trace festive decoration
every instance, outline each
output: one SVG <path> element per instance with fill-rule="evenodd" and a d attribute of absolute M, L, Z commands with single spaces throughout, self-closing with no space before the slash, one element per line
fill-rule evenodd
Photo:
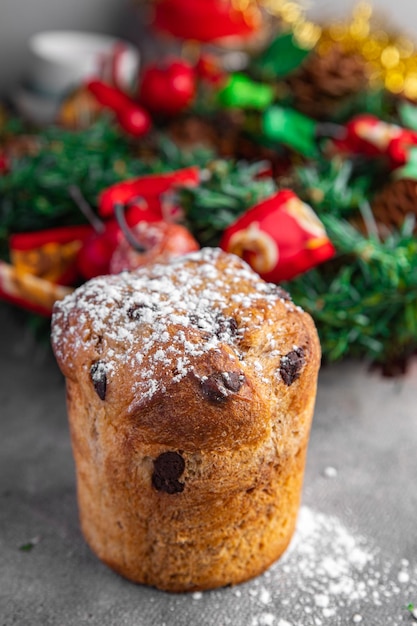
<path fill-rule="evenodd" d="M 225 231 L 220 244 L 222 248 L 243 258 L 266 280 L 272 282 L 279 282 L 290 279 L 333 257 L 335 253 L 335 249 L 327 236 L 323 225 L 309 206 L 304 203 L 290 190 L 282 190 L 253 207 L 229 227 Z"/>
<path fill-rule="evenodd" d="M 345 106 L 347 101 L 366 87 L 367 83 L 366 65 L 364 59 L 354 52 L 345 50 L 337 44 L 333 44 L 323 55 L 316 51 L 312 52 L 298 70 L 287 78 L 293 102 L 297 110 L 316 119 L 327 119 L 335 115 Z"/>
<path fill-rule="evenodd" d="M 417 350 L 417 240 L 412 234 L 412 224 L 407 220 L 400 230 L 394 232 L 382 242 L 359 232 L 348 223 L 333 216 L 323 217 L 327 232 L 338 252 L 336 268 L 323 266 L 296 278 L 286 285 L 297 302 L 313 315 L 319 331 L 324 358 L 328 361 L 335 361 L 347 356 L 367 358 L 370 363 L 380 364 L 387 375 L 395 375 L 405 372 L 408 358 Z"/>
<path fill-rule="evenodd" d="M 350 20 L 335 22 L 323 28 L 318 47 L 320 51 L 325 54 L 328 47 L 336 43 L 344 49 L 352 53 L 357 53 L 367 62 L 369 79 L 372 85 L 376 87 L 382 87 L 394 94 L 403 94 L 406 98 L 417 99 L 417 50 L 415 45 L 405 34 L 389 30 L 389 24 L 378 18 L 370 3 L 364 2 L 358 2 Z"/>
<path fill-rule="evenodd" d="M 72 187 L 70 193 L 81 210 L 93 226 L 93 232 L 86 238 L 77 254 L 77 268 L 85 280 L 111 272 L 112 257 L 123 240 L 123 231 L 134 247 L 138 245 L 130 235 L 129 229 L 134 226 L 159 222 L 164 219 L 175 218 L 178 209 L 171 203 L 164 203 L 164 195 L 179 184 L 196 184 L 199 177 L 198 168 L 191 167 L 164 174 L 145 176 L 121 182 L 105 189 L 98 197 L 98 214 L 104 221 L 94 214 L 93 210 L 84 199 L 79 189 Z M 144 234 L 143 228 L 138 231 L 147 246 L 152 244 L 152 248 L 146 256 L 147 260 L 173 251 L 173 245 L 168 242 L 170 231 L 153 241 Z M 123 213 L 117 213 L 117 207 L 123 207 Z M 181 241 L 176 233 L 175 239 Z"/>
<path fill-rule="evenodd" d="M 140 266 L 152 260 L 206 246 L 221 246 L 242 256 L 268 280 L 282 283 L 296 303 L 312 314 L 318 327 L 325 360 L 331 361 L 350 356 L 365 358 L 392 373 L 399 372 L 417 347 L 417 246 L 416 223 L 417 169 L 417 108 L 411 99 L 417 55 L 413 44 L 377 21 L 366 3 L 356 6 L 351 21 L 314 25 L 297 2 L 279 0 L 201 0 L 157 0 L 155 26 L 187 41 L 181 58 L 161 58 L 158 67 L 144 65 L 135 97 L 113 85 L 91 80 L 63 104 L 60 125 L 34 131 L 15 117 L 0 121 L 0 279 L 2 297 L 47 315 L 54 301 L 91 275 Z M 245 35 L 256 35 L 254 47 L 245 46 L 238 72 L 227 64 L 236 57 L 229 35 L 237 36 L 239 48 Z M 205 50 L 207 40 L 217 44 Z M 63 229 L 60 244 L 57 229 Z"/>
<path fill-rule="evenodd" d="M 265 163 L 257 163 L 250 165 L 222 160 L 217 160 L 211 164 L 198 186 L 180 188 L 178 192 L 178 201 L 185 213 L 186 224 L 202 246 L 218 246 L 224 230 L 229 226 L 250 207 L 275 193 L 277 187 L 269 175 L 263 176 L 267 170 Z"/>
<path fill-rule="evenodd" d="M 277 106 L 272 106 L 264 114 L 262 120 L 262 132 L 268 139 L 278 144 L 283 144 L 293 149 L 304 156 L 311 158 L 318 156 L 319 148 L 317 134 L 317 123 L 313 120 L 291 109 Z"/>
<path fill-rule="evenodd" d="M 242 9 L 230 0 L 195 0 L 191 3 L 187 0 L 158 0 L 155 5 L 155 12 L 152 24 L 156 29 L 172 35 L 177 38 L 202 42 L 210 42 L 233 36 L 246 37 L 258 29 L 261 23 L 261 15 L 256 6 L 249 3 Z"/>
<path fill-rule="evenodd" d="M 307 57 L 311 50 L 312 45 L 300 45 L 294 32 L 285 32 L 277 36 L 258 56 L 253 62 L 252 67 L 255 73 L 267 79 L 281 79 L 286 77 L 292 72 L 297 69 Z"/>
<path fill-rule="evenodd" d="M 274 89 L 269 85 L 260 83 L 252 80 L 244 74 L 238 73 L 230 75 L 226 83 L 218 93 L 218 99 L 220 104 L 227 107 L 245 108 L 257 109 L 262 110 L 271 104 L 274 99 Z"/>
<path fill-rule="evenodd" d="M 98 231 L 93 231 L 90 235 L 84 242 L 77 255 L 77 268 L 80 275 L 86 280 L 90 279 L 96 276 L 108 274 L 110 270 L 110 261 L 113 253 L 119 243 L 120 233 L 120 228 L 116 220 L 109 220 L 103 224 L 103 228 Z"/>
<path fill-rule="evenodd" d="M 149 114 L 143 109 L 132 99 L 127 96 L 124 92 L 117 88 L 98 80 L 92 80 L 87 83 L 87 89 L 95 96 L 99 103 L 113 111 L 120 125 L 127 133 L 136 137 L 141 137 L 150 131 L 151 121 Z"/>
<path fill-rule="evenodd" d="M 11 262 L 20 275 L 27 273 L 51 282 L 64 285 L 71 285 L 77 280 L 78 276 L 76 264 L 77 255 L 90 235 L 91 230 L 90 226 L 69 226 L 26 233 L 17 233 L 10 236 L 9 241 Z"/>
<path fill-rule="evenodd" d="M 127 180 L 109 187 L 100 193 L 98 200 L 98 212 L 104 218 L 113 215 L 115 206 L 119 204 L 137 206 L 141 217 L 147 221 L 156 221 L 171 216 L 175 210 L 172 206 L 164 210 L 163 203 L 163 194 L 173 190 L 179 185 L 196 186 L 200 178 L 200 173 L 198 167 L 190 167 L 166 173 L 149 175 Z"/>
<path fill-rule="evenodd" d="M 388 123 L 372 115 L 357 115 L 345 125 L 346 134 L 340 141 L 336 141 L 336 146 L 339 151 L 345 151 L 349 154 L 357 154 L 372 157 L 386 157 L 392 160 L 392 166 L 396 166 L 406 163 L 408 148 L 417 142 L 417 133 L 400 127 L 399 125 Z"/>
<path fill-rule="evenodd" d="M 401 228 L 407 216 L 414 216 L 417 222 L 417 179 L 407 178 L 392 181 L 381 190 L 372 201 L 372 213 L 378 227 L 378 231 L 382 237 Z M 417 228 L 414 226 L 414 232 L 417 233 Z"/>
<path fill-rule="evenodd" d="M 181 225 L 163 221 L 153 222 L 141 221 L 129 232 L 122 238 L 112 256 L 109 269 L 111 273 L 119 273 L 125 270 L 131 270 L 156 262 L 165 262 L 169 259 L 195 251 L 200 248 L 199 244 L 187 229 Z"/>
<path fill-rule="evenodd" d="M 195 70 L 187 63 L 180 59 L 174 59 L 162 64 L 149 64 L 142 73 L 138 97 L 139 100 L 143 106 L 153 113 L 160 114 L 174 115 L 177 114 L 189 106 L 193 100 L 196 92 L 195 75 Z"/>
<path fill-rule="evenodd" d="M 73 290 L 70 288 L 57 285 L 49 280 L 40 278 L 27 272 L 22 272 L 11 265 L 0 260 L 0 297 L 5 300 L 25 309 L 44 316 L 48 318 L 51 314 L 53 305 L 55 301 L 63 298 Z"/>

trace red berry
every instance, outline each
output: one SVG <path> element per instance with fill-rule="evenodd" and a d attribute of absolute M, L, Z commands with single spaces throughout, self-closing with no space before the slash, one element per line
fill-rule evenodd
<path fill-rule="evenodd" d="M 107 274 L 109 273 L 110 260 L 119 242 L 120 234 L 120 227 L 115 220 L 110 220 L 105 225 L 105 229 L 103 233 L 93 232 L 85 241 L 77 256 L 77 263 L 78 271 L 84 279 L 88 280 L 96 276 Z"/>

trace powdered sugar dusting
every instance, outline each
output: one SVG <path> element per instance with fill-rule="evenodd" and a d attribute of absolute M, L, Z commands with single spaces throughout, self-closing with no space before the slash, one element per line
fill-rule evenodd
<path fill-rule="evenodd" d="M 235 348 L 238 354 L 238 347 L 247 332 L 254 332 L 269 322 L 267 313 L 281 301 L 288 310 L 296 311 L 296 307 L 277 286 L 263 282 L 248 265 L 236 257 L 233 262 L 220 250 L 207 248 L 173 261 L 169 264 L 153 266 L 151 270 L 145 269 L 92 279 L 56 305 L 53 317 L 52 341 L 57 358 L 70 367 L 73 356 L 84 351 L 91 364 L 91 354 L 97 354 L 105 362 L 108 381 L 121 364 L 129 364 L 131 373 L 139 372 L 132 380 L 132 390 L 144 399 L 152 397 L 157 391 L 166 391 L 160 372 L 166 372 L 174 382 L 179 382 L 192 368 L 193 359 L 200 357 L 224 343 Z M 252 311 L 236 320 L 235 314 L 236 305 Z M 270 337 L 275 348 L 274 332 L 269 332 Z"/>
<path fill-rule="evenodd" d="M 284 556 L 263 575 L 245 584 L 229 590 L 218 590 L 202 595 L 200 599 L 199 622 L 209 626 L 220 624 L 246 626 L 341 626 L 351 624 L 364 624 L 371 626 L 394 626 L 413 623 L 412 613 L 406 606 L 417 598 L 417 564 L 412 565 L 405 557 L 397 563 L 383 555 L 370 539 L 357 535 L 343 524 L 337 517 L 326 515 L 304 506 L 300 511 L 297 527 L 292 543 Z M 212 611 L 215 604 L 221 607 L 221 616 Z M 178 606 L 186 603 L 186 599 L 173 601 Z"/>

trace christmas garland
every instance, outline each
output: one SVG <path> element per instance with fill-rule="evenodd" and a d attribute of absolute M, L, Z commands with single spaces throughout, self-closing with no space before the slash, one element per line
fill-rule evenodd
<path fill-rule="evenodd" d="M 139 246 L 135 262 L 144 264 L 148 242 L 138 225 L 141 220 L 154 225 L 153 237 L 160 222 L 180 224 L 191 236 L 186 245 L 221 246 L 245 257 L 266 279 L 281 283 L 317 323 L 325 361 L 356 357 L 381 365 L 388 374 L 403 371 L 410 355 L 417 350 L 417 243 L 415 220 L 417 201 L 417 108 L 413 102 L 410 74 L 395 83 L 392 71 L 379 71 L 379 79 L 370 80 L 365 40 L 351 40 L 352 28 L 322 28 L 313 45 L 305 46 L 298 35 L 308 22 L 299 16 L 297 23 L 276 25 L 277 33 L 260 48 L 247 54 L 246 66 L 237 73 L 226 70 L 222 59 L 201 52 L 196 62 L 166 59 L 165 67 L 150 65 L 143 69 L 137 97 L 96 79 L 81 88 L 100 105 L 92 123 L 67 129 L 63 123 L 36 130 L 12 115 L 7 115 L 0 128 L 0 269 L 24 283 L 28 275 L 53 286 L 48 306 L 32 307 L 37 313 L 48 313 L 52 301 L 99 271 L 110 271 L 132 254 L 124 251 L 112 265 L 110 258 L 122 230 L 126 238 L 132 228 Z M 59 273 L 51 258 L 41 272 L 38 255 L 53 244 L 59 248 Z M 358 30 L 370 21 L 370 12 L 355 13 L 352 22 Z M 174 77 L 182 77 L 183 91 L 176 94 Z M 38 266 L 30 268 L 29 255 L 37 255 Z M 22 291 L 12 301 L 25 307 Z M 392 50 L 396 40 L 388 38 Z"/>

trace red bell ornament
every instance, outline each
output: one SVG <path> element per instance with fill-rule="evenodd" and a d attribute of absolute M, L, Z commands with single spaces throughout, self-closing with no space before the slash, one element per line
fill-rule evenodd
<path fill-rule="evenodd" d="M 278 282 L 289 280 L 334 256 L 336 250 L 328 237 L 323 225 L 309 205 L 301 201 L 292 191 L 284 189 L 251 208 L 233 224 L 225 230 L 220 243 L 221 248 L 242 258 L 267 281 Z"/>

